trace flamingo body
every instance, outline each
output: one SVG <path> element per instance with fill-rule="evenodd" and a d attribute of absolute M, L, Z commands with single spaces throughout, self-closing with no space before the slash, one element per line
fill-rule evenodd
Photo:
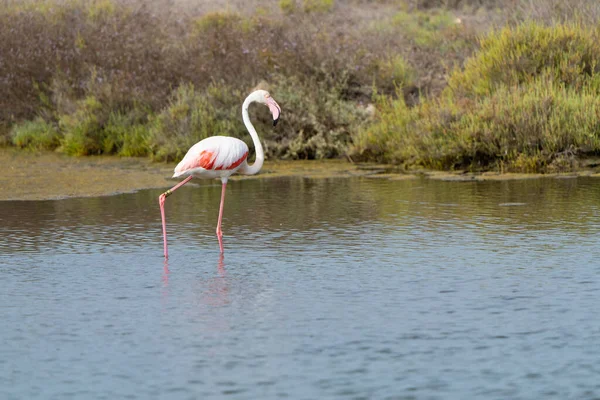
<path fill-rule="evenodd" d="M 228 178 L 235 172 L 250 175 L 258 173 L 263 165 L 264 157 L 263 149 L 255 129 L 249 118 L 248 111 L 249 105 L 254 102 L 267 105 L 273 116 L 273 126 L 279 119 L 281 108 L 266 90 L 256 90 L 247 97 L 242 106 L 242 117 L 245 125 L 253 141 L 256 153 L 256 161 L 250 166 L 247 161 L 249 150 L 247 144 L 238 139 L 224 136 L 213 136 L 200 141 L 190 148 L 182 160 L 175 168 L 173 177 L 186 177 L 185 179 L 159 196 L 159 201 L 163 231 L 164 247 L 164 256 L 168 259 L 168 253 L 165 208 L 165 199 L 175 191 L 195 177 L 200 178 L 221 178 L 222 188 L 218 219 L 216 231 L 221 255 L 224 251 L 222 239 L 223 234 L 221 227 L 225 194 Z"/>
<path fill-rule="evenodd" d="M 213 136 L 200 141 L 190 148 L 182 160 L 175 168 L 173 178 L 179 177 L 190 176 L 201 178 L 226 178 L 230 176 L 246 165 L 249 150 L 247 145 L 242 141 L 235 138 L 223 136 Z"/>

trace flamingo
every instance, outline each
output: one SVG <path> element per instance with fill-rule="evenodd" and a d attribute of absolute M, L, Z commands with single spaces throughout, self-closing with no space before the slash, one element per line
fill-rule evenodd
<path fill-rule="evenodd" d="M 243 121 L 252 139 L 256 152 L 256 159 L 252 165 L 248 165 L 247 160 L 249 150 L 247 144 L 236 138 L 224 136 L 215 136 L 209 137 L 193 145 L 175 168 L 173 178 L 186 177 L 185 179 L 159 196 L 164 244 L 164 257 L 168 259 L 168 254 L 165 213 L 164 209 L 165 199 L 182 186 L 195 177 L 200 178 L 220 178 L 222 183 L 222 189 L 216 233 L 220 249 L 220 254 L 224 253 L 222 238 L 223 234 L 221 227 L 226 187 L 228 179 L 231 175 L 237 172 L 241 174 L 250 175 L 258 173 L 264 163 L 264 154 L 262 146 L 256 131 L 249 118 L 248 109 L 250 104 L 255 102 L 267 105 L 273 116 L 273 126 L 277 124 L 281 111 L 280 107 L 266 90 L 255 90 L 244 100 L 242 107 L 242 113 Z"/>

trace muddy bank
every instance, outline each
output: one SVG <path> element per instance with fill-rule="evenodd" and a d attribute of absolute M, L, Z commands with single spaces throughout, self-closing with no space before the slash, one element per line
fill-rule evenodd
<path fill-rule="evenodd" d="M 72 197 L 102 196 L 153 188 L 167 188 L 172 186 L 178 181 L 170 179 L 175 164 L 155 163 L 143 158 L 127 158 L 110 156 L 92 157 L 70 157 L 51 152 L 36 153 L 11 149 L 0 149 L 0 163 L 2 170 L 0 177 L 0 200 L 42 200 Z M 350 177 L 357 176 L 378 179 L 414 179 L 420 176 L 441 180 L 466 181 L 550 178 L 565 178 L 581 176 L 591 176 L 600 177 L 600 171 L 591 167 L 575 173 L 561 174 L 514 174 L 450 172 L 426 171 L 418 171 L 407 174 L 392 166 L 371 164 L 354 164 L 340 160 L 314 161 L 301 161 L 266 161 L 259 175 L 249 176 L 234 176 L 231 180 L 248 179 L 263 179 L 294 176 L 317 178 Z"/>
<path fill-rule="evenodd" d="M 450 172 L 440 171 L 426 171 L 422 172 L 423 175 L 435 180 L 452 181 L 466 182 L 473 181 L 501 181 L 512 180 L 535 179 L 547 179 L 551 178 L 558 179 L 564 179 L 580 177 L 600 177 L 600 171 L 593 169 L 583 169 L 575 172 L 561 173 L 549 173 L 545 174 L 537 173 L 500 173 L 492 172 L 474 173 L 462 171 L 454 171 Z"/>
<path fill-rule="evenodd" d="M 34 200 L 57 199 L 69 197 L 102 196 L 153 188 L 168 188 L 176 184 L 178 180 L 171 180 L 175 164 L 155 163 L 143 158 L 127 158 L 111 156 L 85 157 L 70 157 L 52 152 L 37 153 L 12 149 L 0 149 L 0 163 L 2 170 L 0 177 L 0 200 Z M 333 160 L 329 161 L 266 161 L 259 175 L 249 176 L 234 176 L 231 180 L 248 179 L 261 179 L 291 176 L 300 176 L 317 178 L 363 176 L 373 175 L 384 171 L 381 167 L 365 165 L 358 166 L 344 161 Z"/>

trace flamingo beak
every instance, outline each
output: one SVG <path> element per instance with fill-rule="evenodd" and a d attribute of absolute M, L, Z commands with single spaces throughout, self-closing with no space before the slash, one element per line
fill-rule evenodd
<path fill-rule="evenodd" d="M 272 97 L 268 97 L 266 101 L 266 104 L 269 108 L 273 116 L 273 126 L 276 126 L 279 120 L 280 115 L 281 113 L 281 109 L 279 106 Z"/>

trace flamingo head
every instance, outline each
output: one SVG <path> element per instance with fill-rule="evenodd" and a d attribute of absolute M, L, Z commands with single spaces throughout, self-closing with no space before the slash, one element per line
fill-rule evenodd
<path fill-rule="evenodd" d="M 272 114 L 273 118 L 273 127 L 278 123 L 281 112 L 281 108 L 271 96 L 268 91 L 264 90 L 258 90 L 253 93 L 254 101 L 267 105 Z"/>

